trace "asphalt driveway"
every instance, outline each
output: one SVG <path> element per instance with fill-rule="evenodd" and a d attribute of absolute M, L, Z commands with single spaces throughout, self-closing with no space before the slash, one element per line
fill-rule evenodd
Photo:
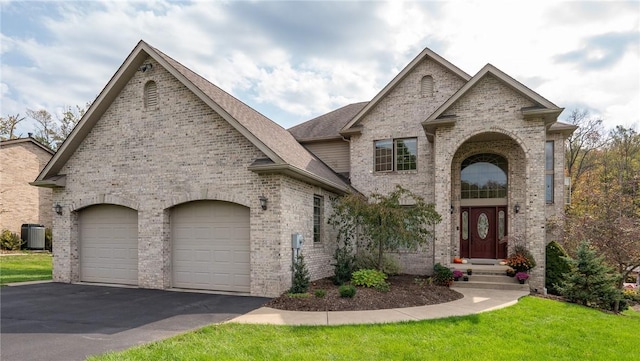
<path fill-rule="evenodd" d="M 266 302 L 267 298 L 180 292 L 140 289 L 54 283 L 39 284 L 5 287 L 0 288 L 0 310 L 1 314 L 0 333 L 0 359 L 4 361 L 46 360 L 59 361 L 83 360 L 88 356 L 115 350 L 119 350 L 161 339 L 212 323 L 222 322 L 256 309 Z"/>

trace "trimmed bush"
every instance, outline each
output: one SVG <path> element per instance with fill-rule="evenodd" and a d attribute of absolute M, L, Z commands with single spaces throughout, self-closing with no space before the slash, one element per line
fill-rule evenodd
<path fill-rule="evenodd" d="M 341 297 L 346 298 L 352 298 L 356 295 L 356 290 L 355 286 L 351 285 L 343 285 L 339 287 L 339 293 Z"/>
<path fill-rule="evenodd" d="M 306 293 L 308 290 L 310 281 L 310 277 L 309 272 L 306 266 L 302 253 L 299 253 L 293 266 L 294 277 L 293 280 L 293 284 L 290 290 L 290 293 Z"/>
<path fill-rule="evenodd" d="M 322 289 L 316 289 L 314 292 L 315 297 L 320 298 L 324 298 L 326 295 L 326 290 Z"/>
<path fill-rule="evenodd" d="M 352 275 L 355 265 L 355 258 L 350 247 L 346 245 L 345 246 L 336 248 L 334 255 L 334 259 L 336 262 L 334 265 L 334 275 L 332 279 L 333 283 L 337 285 L 341 285 L 347 282 L 351 279 Z"/>
<path fill-rule="evenodd" d="M 433 283 L 442 286 L 450 286 L 453 282 L 453 272 L 449 268 L 442 266 L 439 262 L 434 266 Z"/>
<path fill-rule="evenodd" d="M 20 250 L 22 246 L 25 242 L 21 239 L 19 235 L 8 230 L 3 230 L 0 236 L 0 248 L 7 250 Z"/>
<path fill-rule="evenodd" d="M 545 285 L 548 293 L 556 295 L 561 295 L 557 287 L 564 279 L 565 275 L 569 273 L 570 269 L 569 263 L 567 260 L 568 255 L 562 246 L 557 241 L 551 241 L 546 247 L 546 274 Z"/>
<path fill-rule="evenodd" d="M 385 279 L 386 281 L 387 275 L 380 271 L 373 269 L 364 269 L 353 272 L 351 281 L 353 285 L 357 286 L 372 287 L 377 287 L 386 284 Z"/>

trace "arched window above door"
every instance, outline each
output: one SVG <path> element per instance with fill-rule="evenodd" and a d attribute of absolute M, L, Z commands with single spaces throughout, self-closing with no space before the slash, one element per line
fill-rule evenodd
<path fill-rule="evenodd" d="M 465 159 L 461 165 L 461 199 L 467 199 L 506 198 L 507 194 L 507 159 L 497 154 L 483 153 L 471 156 Z"/>

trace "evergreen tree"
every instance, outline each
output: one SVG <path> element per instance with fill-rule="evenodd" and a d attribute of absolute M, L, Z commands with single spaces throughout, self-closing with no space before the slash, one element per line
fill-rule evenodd
<path fill-rule="evenodd" d="M 569 262 L 567 260 L 568 255 L 562 246 L 557 241 L 551 241 L 546 247 L 546 266 L 545 270 L 546 274 L 545 285 L 549 293 L 556 295 L 560 294 L 557 286 L 561 283 L 565 276 L 570 270 Z"/>
<path fill-rule="evenodd" d="M 289 293 L 305 293 L 308 291 L 310 280 L 310 276 L 304 260 L 304 256 L 300 253 L 299 253 L 293 266 L 294 277 L 292 286 Z"/>
<path fill-rule="evenodd" d="M 621 291 L 615 287 L 619 276 L 613 273 L 612 269 L 604 264 L 603 257 L 597 255 L 595 250 L 590 247 L 588 242 L 582 242 L 577 250 L 576 259 L 566 257 L 571 269 L 569 273 L 565 274 L 565 280 L 559 285 L 558 289 L 563 296 L 570 302 L 576 303 L 587 306 L 610 310 L 613 309 L 622 296 Z"/>

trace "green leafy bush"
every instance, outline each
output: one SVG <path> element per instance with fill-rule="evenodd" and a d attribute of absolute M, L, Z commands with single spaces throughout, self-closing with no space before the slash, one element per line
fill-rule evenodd
<path fill-rule="evenodd" d="M 364 269 L 353 272 L 352 276 L 351 283 L 357 286 L 372 287 L 376 287 L 382 286 L 387 283 L 385 282 L 387 275 L 380 271 L 373 269 Z"/>
<path fill-rule="evenodd" d="M 448 268 L 443 266 L 438 262 L 434 267 L 433 282 L 434 284 L 444 286 L 450 286 L 453 282 L 453 272 Z"/>
<path fill-rule="evenodd" d="M 345 246 L 336 248 L 334 255 L 334 259 L 336 262 L 334 265 L 334 275 L 332 279 L 335 285 L 341 285 L 347 282 L 351 279 L 352 275 L 355 265 L 355 258 L 353 254 L 350 246 L 346 245 Z"/>
<path fill-rule="evenodd" d="M 21 239 L 19 235 L 8 230 L 3 230 L 0 236 L 0 248 L 7 250 L 20 250 L 22 246 L 25 242 Z"/>
<path fill-rule="evenodd" d="M 45 249 L 51 252 L 52 250 L 52 229 L 50 228 L 46 228 L 45 231 Z"/>
<path fill-rule="evenodd" d="M 340 297 L 347 298 L 352 298 L 356 295 L 356 290 L 355 286 L 351 285 L 346 285 L 346 284 L 339 287 L 339 291 Z"/>
<path fill-rule="evenodd" d="M 322 289 L 316 289 L 314 292 L 315 297 L 320 298 L 324 298 L 326 295 L 326 290 Z"/>
<path fill-rule="evenodd" d="M 300 253 L 299 253 L 293 266 L 294 277 L 292 286 L 289 293 L 305 293 L 308 291 L 310 280 L 310 276 L 304 260 L 304 256 Z"/>
<path fill-rule="evenodd" d="M 557 241 L 551 241 L 546 247 L 546 273 L 545 286 L 549 294 L 559 295 L 560 293 L 557 287 L 563 280 L 565 276 L 570 270 L 569 262 L 567 260 L 568 255 L 562 246 Z"/>
<path fill-rule="evenodd" d="M 605 264 L 602 257 L 598 257 L 595 250 L 591 248 L 587 242 L 584 242 L 577 248 L 576 259 L 566 258 L 570 265 L 571 271 L 567 273 L 565 278 L 558 287 L 559 292 L 563 296 L 570 302 L 592 307 L 608 310 L 612 310 L 616 302 L 622 300 L 622 291 L 616 288 L 619 275 L 615 274 L 612 269 Z M 623 305 L 621 301 L 619 310 L 623 310 Z"/>
<path fill-rule="evenodd" d="M 377 269 L 377 262 L 378 264 L 377 256 L 367 251 L 359 251 L 355 257 L 355 269 Z M 400 266 L 397 260 L 393 256 L 388 254 L 384 254 L 382 260 L 382 272 L 388 275 L 394 275 L 399 273 Z"/>

